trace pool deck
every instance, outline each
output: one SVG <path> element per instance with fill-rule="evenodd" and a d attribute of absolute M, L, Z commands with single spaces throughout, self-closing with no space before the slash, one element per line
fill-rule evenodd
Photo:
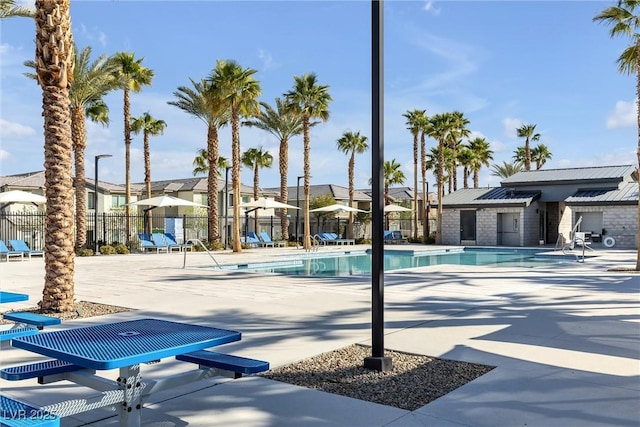
<path fill-rule="evenodd" d="M 561 267 L 515 268 L 440 265 L 385 274 L 385 348 L 496 366 L 491 372 L 413 412 L 306 389 L 258 377 L 247 377 L 236 380 L 214 379 L 154 395 L 143 411 L 143 425 L 156 427 L 187 426 L 440 426 L 444 427 L 465 426 L 640 426 L 640 275 L 606 270 L 635 265 L 636 251 L 596 248 L 583 264 L 574 262 Z M 76 259 L 75 299 L 131 307 L 136 311 L 64 322 L 47 330 L 146 317 L 205 324 L 242 331 L 243 340 L 218 348 L 222 351 L 267 360 L 276 367 L 355 343 L 371 344 L 371 277 L 314 278 L 195 268 L 213 264 L 205 253 L 188 253 L 184 270 L 182 253 L 99 256 Z M 0 263 L 2 290 L 28 293 L 31 301 L 3 305 L 2 310 L 32 306 L 41 298 L 45 263 L 39 259 Z M 0 381 L 2 392 L 41 405 L 72 397 L 86 395 L 86 390 L 65 382 L 55 384 L 53 393 L 33 380 L 17 382 Z M 216 252 L 215 257 L 221 264 L 261 262 L 305 254 L 304 250 L 292 248 L 255 248 L 238 253 Z M 63 426 L 117 426 L 113 411 L 101 410 L 63 419 Z M 0 365 L 7 366 L 38 360 L 36 355 L 2 344 Z M 165 374 L 185 369 L 180 362 L 165 362 L 143 367 L 143 375 Z M 321 248 L 319 254 L 342 250 L 365 250 L 363 246 Z M 394 245 L 388 249 L 412 249 L 413 245 Z"/>

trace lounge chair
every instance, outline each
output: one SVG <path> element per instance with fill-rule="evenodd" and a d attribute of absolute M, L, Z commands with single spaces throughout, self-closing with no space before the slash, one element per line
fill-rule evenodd
<path fill-rule="evenodd" d="M 339 237 L 336 233 L 319 233 L 320 238 L 324 240 L 325 244 L 334 244 L 338 245 L 347 244 L 355 244 L 355 240 L 353 239 L 343 239 Z"/>
<path fill-rule="evenodd" d="M 20 258 L 21 262 L 24 258 L 24 253 L 19 251 L 17 251 L 9 250 L 4 241 L 0 240 L 0 263 L 2 260 L 3 255 L 6 258 L 7 262 L 12 258 Z"/>
<path fill-rule="evenodd" d="M 168 246 L 164 245 L 157 245 L 153 242 L 148 234 L 142 233 L 137 234 L 141 244 L 141 249 L 145 252 L 155 250 L 157 254 L 163 251 L 168 253 Z"/>
<path fill-rule="evenodd" d="M 260 232 L 260 237 L 263 242 L 266 246 L 270 246 L 274 247 L 276 246 L 280 247 L 284 247 L 286 242 L 282 241 L 273 241 L 269 235 L 266 232 L 262 231 L 264 232 Z"/>
<path fill-rule="evenodd" d="M 399 230 L 385 230 L 384 233 L 384 243 L 402 243 L 406 242 L 406 240 L 402 235 L 401 231 Z"/>
<path fill-rule="evenodd" d="M 171 243 L 166 237 L 163 233 L 152 233 L 152 239 L 153 243 L 157 246 L 163 246 L 167 247 L 169 252 L 176 250 L 180 253 L 182 250 L 181 246 L 176 242 Z"/>
<path fill-rule="evenodd" d="M 248 232 L 247 235 L 248 240 L 247 242 L 253 246 L 267 246 L 258 236 L 255 232 Z"/>
<path fill-rule="evenodd" d="M 176 246 L 180 248 L 180 251 L 187 251 L 187 250 L 191 251 L 193 247 L 193 245 L 189 243 L 181 244 L 178 243 L 176 238 L 175 237 L 172 233 L 164 233 L 164 237 L 170 248 L 172 247 L 176 247 Z"/>
<path fill-rule="evenodd" d="M 28 247 L 27 243 L 23 240 L 9 240 L 9 243 L 12 249 L 17 252 L 22 252 L 24 256 L 25 254 L 29 259 L 33 256 L 39 256 L 44 257 L 44 252 L 40 250 L 33 250 Z"/>

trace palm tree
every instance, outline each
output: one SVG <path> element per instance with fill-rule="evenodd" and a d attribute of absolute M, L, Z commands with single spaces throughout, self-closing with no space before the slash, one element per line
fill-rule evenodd
<path fill-rule="evenodd" d="M 298 114 L 303 118 L 304 167 L 304 242 L 303 247 L 308 251 L 311 247 L 310 223 L 309 212 L 310 190 L 310 137 L 309 133 L 312 119 L 317 118 L 325 122 L 329 119 L 329 103 L 333 100 L 328 91 L 329 85 L 319 85 L 315 73 L 294 76 L 294 85 L 292 89 L 284 95 L 288 105 Z"/>
<path fill-rule="evenodd" d="M 216 170 L 209 169 L 209 164 L 219 164 L 219 141 L 218 130 L 228 122 L 229 116 L 228 111 L 221 105 L 219 93 L 213 84 L 207 80 L 195 81 L 190 78 L 192 87 L 180 86 L 173 94 L 177 100 L 168 102 L 168 104 L 179 108 L 194 117 L 199 119 L 207 125 L 207 149 L 203 149 L 200 154 L 205 156 L 206 164 L 202 162 L 202 168 L 197 172 L 208 172 L 207 185 L 208 221 L 207 239 L 209 243 L 217 242 L 220 238 L 219 227 L 218 188 L 218 174 Z M 194 167 L 198 158 L 194 159 Z M 194 169 L 194 176 L 197 170 Z"/>
<path fill-rule="evenodd" d="M 240 117 L 251 117 L 260 113 L 259 104 L 257 100 L 261 93 L 260 83 L 252 76 L 258 71 L 250 68 L 243 68 L 235 61 L 218 60 L 214 69 L 209 78 L 219 95 L 221 104 L 230 114 L 232 133 L 232 176 L 234 204 L 233 226 L 234 224 L 233 252 L 241 252 L 240 230 Z"/>
<path fill-rule="evenodd" d="M 479 172 L 482 166 L 490 167 L 489 161 L 493 159 L 493 152 L 490 148 L 490 145 L 485 138 L 477 137 L 467 143 L 472 154 L 471 169 L 473 172 L 473 178 L 474 188 L 479 188 Z"/>
<path fill-rule="evenodd" d="M 338 150 L 350 156 L 348 167 L 349 191 L 349 206 L 352 207 L 354 202 L 354 180 L 355 158 L 355 154 L 362 154 L 368 149 L 367 138 L 366 136 L 360 134 L 360 132 L 345 131 L 342 136 L 338 139 L 337 144 Z M 347 238 L 353 238 L 353 212 L 349 212 L 349 216 L 347 228 Z"/>
<path fill-rule="evenodd" d="M 203 174 L 208 173 L 209 169 L 209 157 L 207 149 L 198 149 L 192 164 L 194 167 L 192 174 L 196 176 L 199 174 Z M 229 166 L 229 162 L 227 158 L 222 156 L 218 156 L 217 176 L 220 177 L 222 176 L 222 172 Z"/>
<path fill-rule="evenodd" d="M 401 165 L 394 159 L 390 161 L 385 161 L 383 164 L 384 188 L 384 194 L 385 206 L 391 203 L 390 191 L 389 190 L 392 185 L 403 185 L 406 179 L 404 174 L 401 169 Z M 387 216 L 386 228 L 389 228 L 389 222 L 388 215 Z"/>
<path fill-rule="evenodd" d="M 18 6 L 14 0 L 0 0 L 0 19 L 8 18 L 13 17 L 27 17 L 31 18 L 35 17 L 35 10 L 31 8 L 19 5 Z"/>
<path fill-rule="evenodd" d="M 552 159 L 552 154 L 549 150 L 545 144 L 540 143 L 531 150 L 531 156 L 532 160 L 536 165 L 536 170 L 540 170 L 547 160 Z"/>
<path fill-rule="evenodd" d="M 493 176 L 497 176 L 503 178 L 507 178 L 517 173 L 522 171 L 523 169 L 522 163 L 518 162 L 509 163 L 504 160 L 502 165 L 498 165 L 496 164 L 492 165 L 491 174 Z"/>
<path fill-rule="evenodd" d="M 640 30 L 640 16 L 634 14 L 639 5 L 637 0 L 618 0 L 616 6 L 608 7 L 592 19 L 603 23 L 611 25 L 610 34 L 611 38 L 620 36 L 629 38 L 630 45 L 622 52 L 617 61 L 619 72 L 623 74 L 635 74 L 636 78 L 636 102 L 638 139 L 637 146 L 637 159 L 638 167 L 637 171 L 640 171 Z M 636 241 L 640 243 L 640 197 L 638 198 L 637 229 L 637 237 Z M 640 271 L 640 247 L 637 252 L 636 271 Z M 640 178 L 638 181 L 638 192 L 640 195 Z"/>
<path fill-rule="evenodd" d="M 430 208 L 429 203 L 429 197 L 427 187 L 428 187 L 427 182 L 426 174 L 428 167 L 427 161 L 426 138 L 429 132 L 430 123 L 429 118 L 425 115 L 419 119 L 418 124 L 420 128 L 420 140 L 421 162 L 422 186 L 422 201 L 423 235 L 425 239 L 430 234 L 429 225 L 429 212 Z"/>
<path fill-rule="evenodd" d="M 153 118 L 147 111 L 143 115 L 137 118 L 132 118 L 131 127 L 131 131 L 136 134 L 143 132 L 143 147 L 144 155 L 145 177 L 146 197 L 151 199 L 151 170 L 150 159 L 149 136 L 155 136 L 163 134 L 166 125 L 165 121 Z"/>
<path fill-rule="evenodd" d="M 436 240 L 437 245 L 442 243 L 442 220 L 443 208 L 442 201 L 444 194 L 444 186 L 445 144 L 454 128 L 453 118 L 451 113 L 442 113 L 436 114 L 430 118 L 430 124 L 428 132 L 429 136 L 438 141 L 438 149 L 437 147 L 438 160 L 436 165 L 437 173 L 438 199 L 438 209 L 437 213 L 438 217 Z"/>
<path fill-rule="evenodd" d="M 113 74 L 116 65 L 112 59 L 106 55 L 102 55 L 92 62 L 90 60 L 92 50 L 91 47 L 86 47 L 79 51 L 74 43 L 75 64 L 72 81 L 70 88 L 72 139 L 73 143 L 75 178 L 75 192 L 76 210 L 75 217 L 76 231 L 75 246 L 78 250 L 86 245 L 87 215 L 87 204 L 85 162 L 85 154 L 87 143 L 86 125 L 85 116 L 94 122 L 107 126 L 109 122 L 109 109 L 102 97 L 110 91 L 116 88 Z M 35 60 L 25 61 L 24 65 L 34 70 L 36 69 Z M 29 78 L 38 79 L 35 73 L 24 73 Z M 95 190 L 97 193 L 97 183 L 95 183 Z"/>
<path fill-rule="evenodd" d="M 455 111 L 450 113 L 453 127 L 448 139 L 451 152 L 450 162 L 448 163 L 449 167 L 449 176 L 451 182 L 449 192 L 457 190 L 457 163 L 458 159 L 457 152 L 458 148 L 462 143 L 462 138 L 467 138 L 470 134 L 468 127 L 470 122 L 461 111 Z"/>
<path fill-rule="evenodd" d="M 458 151 L 457 158 L 458 163 L 463 167 L 463 188 L 469 188 L 468 181 L 471 173 L 471 169 L 474 159 L 473 157 L 474 155 L 473 151 L 467 146 L 462 145 Z"/>
<path fill-rule="evenodd" d="M 45 312 L 68 312 L 74 310 L 74 250 L 73 227 L 73 195 L 71 165 L 72 147 L 70 101 L 69 90 L 73 80 L 74 55 L 69 8 L 70 0 L 35 0 L 36 52 L 35 56 L 37 79 L 43 91 L 44 143 L 45 193 L 47 199 L 44 248 L 45 278 L 41 310 Z"/>
<path fill-rule="evenodd" d="M 119 86 L 123 91 L 124 134 L 125 150 L 125 201 L 126 223 L 126 237 L 129 241 L 131 232 L 130 215 L 130 207 L 129 205 L 131 193 L 130 162 L 131 129 L 130 114 L 130 92 L 138 93 L 142 88 L 143 85 L 150 85 L 154 75 L 153 71 L 147 68 L 142 65 L 143 58 L 135 59 L 135 53 L 119 52 L 114 55 L 114 60 L 118 66 L 114 74 Z"/>
<path fill-rule="evenodd" d="M 526 124 L 517 129 L 517 136 L 520 138 L 525 138 L 525 148 L 524 169 L 529 172 L 531 168 L 531 159 L 530 142 L 539 140 L 541 136 L 540 134 L 535 132 L 536 125 Z"/>
<path fill-rule="evenodd" d="M 254 118 L 243 122 L 243 125 L 260 129 L 269 132 L 279 140 L 279 161 L 280 183 L 280 196 L 279 201 L 283 203 L 288 203 L 288 183 L 287 179 L 288 171 L 288 159 L 289 141 L 291 137 L 302 134 L 303 130 L 302 116 L 287 108 L 283 100 L 279 98 L 275 98 L 276 109 L 264 102 L 260 102 L 261 108 L 261 114 Z M 288 232 L 288 218 L 284 211 L 281 215 L 281 220 L 282 236 L 283 240 L 288 241 L 289 237 Z M 310 127 L 314 126 L 320 122 L 311 122 Z"/>
<path fill-rule="evenodd" d="M 426 117 L 426 110 L 421 110 L 415 109 L 411 111 L 407 111 L 403 116 L 408 120 L 406 122 L 407 128 L 411 133 L 413 137 L 413 149 L 414 171 L 414 185 L 413 218 L 413 238 L 417 241 L 418 233 L 418 229 L 417 225 L 418 217 L 418 166 L 419 144 L 419 136 L 422 128 L 423 122 L 422 120 Z"/>
<path fill-rule="evenodd" d="M 258 200 L 259 196 L 259 168 L 271 168 L 273 161 L 273 156 L 261 146 L 257 148 L 251 148 L 244 152 L 241 157 L 241 161 L 243 165 L 252 169 L 253 169 L 253 196 L 254 200 Z M 258 216 L 254 214 L 254 228 L 255 232 L 258 232 Z"/>

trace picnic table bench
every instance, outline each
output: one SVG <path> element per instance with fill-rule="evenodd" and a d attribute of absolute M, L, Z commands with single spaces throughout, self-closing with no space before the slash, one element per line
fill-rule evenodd
<path fill-rule="evenodd" d="M 171 389 L 190 382 L 222 375 L 235 378 L 269 369 L 269 362 L 203 350 L 207 348 L 239 340 L 242 334 L 234 331 L 155 319 L 140 319 L 61 330 L 13 339 L 12 346 L 54 358 L 50 360 L 0 369 L 0 378 L 12 381 L 38 378 L 38 383 L 45 384 L 66 380 L 97 390 L 99 394 L 91 398 L 92 403 L 83 403 L 77 400 L 54 403 L 41 408 L 29 408 L 34 411 L 55 416 L 54 424 L 19 424 L 10 419 L 0 419 L 0 425 L 15 426 L 59 426 L 60 418 L 85 412 L 102 407 L 116 406 L 121 426 L 139 426 L 141 422 L 142 399 L 155 392 Z M 154 363 L 173 355 L 178 360 L 200 365 L 197 369 L 154 380 L 141 379 L 140 363 Z M 119 369 L 118 381 L 113 381 L 95 374 L 96 370 L 105 370 Z"/>

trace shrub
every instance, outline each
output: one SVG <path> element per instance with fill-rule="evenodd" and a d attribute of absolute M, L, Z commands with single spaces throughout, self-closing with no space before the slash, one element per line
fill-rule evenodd
<path fill-rule="evenodd" d="M 370 238 L 356 238 L 355 241 L 356 244 L 371 244 L 372 242 Z"/>
<path fill-rule="evenodd" d="M 99 248 L 101 255 L 109 255 L 114 254 L 116 253 L 116 249 L 113 246 L 109 245 L 104 245 Z"/>
<path fill-rule="evenodd" d="M 115 253 L 120 254 L 129 254 L 130 252 L 128 248 L 125 244 L 119 243 L 114 246 Z"/>
<path fill-rule="evenodd" d="M 224 248 L 224 244 L 221 242 L 212 242 L 207 245 L 208 247 L 208 249 L 216 251 L 225 249 Z"/>
<path fill-rule="evenodd" d="M 82 248 L 77 251 L 76 255 L 80 257 L 85 257 L 92 256 L 94 255 L 94 251 L 92 249 L 86 248 Z"/>

